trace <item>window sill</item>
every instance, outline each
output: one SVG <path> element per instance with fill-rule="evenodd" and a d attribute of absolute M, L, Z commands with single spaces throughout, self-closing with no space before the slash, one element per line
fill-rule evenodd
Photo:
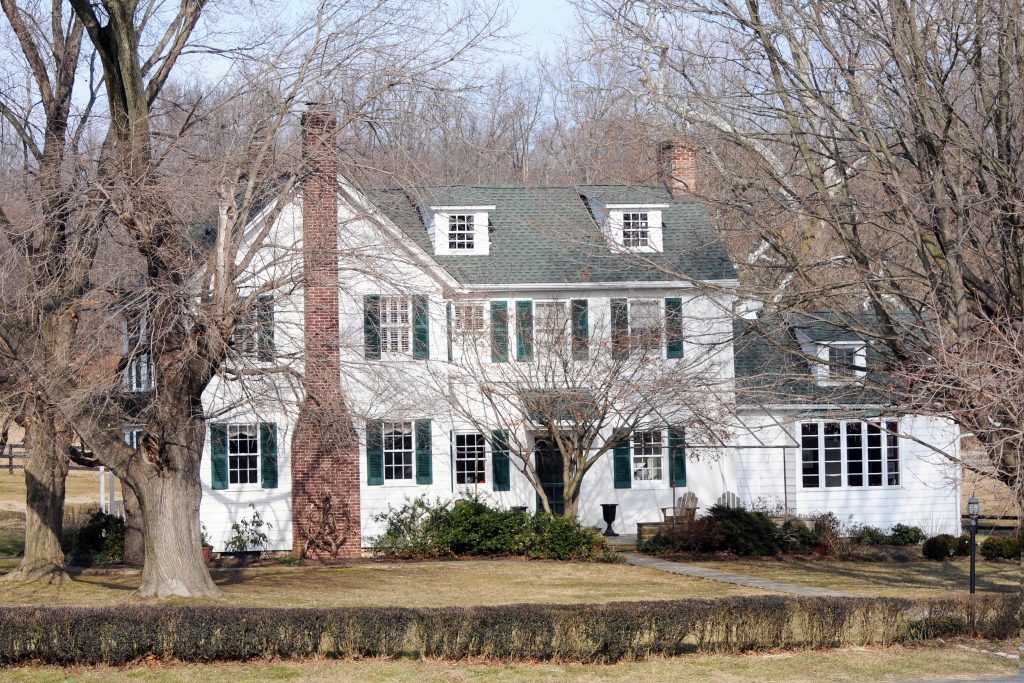
<path fill-rule="evenodd" d="M 669 488 L 666 481 L 651 481 L 647 480 L 639 481 L 633 480 L 631 488 L 638 489 L 652 490 L 665 489 Z"/>

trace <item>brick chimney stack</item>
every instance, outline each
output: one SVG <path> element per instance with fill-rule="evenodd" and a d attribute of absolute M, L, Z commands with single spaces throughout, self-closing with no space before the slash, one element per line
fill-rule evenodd
<path fill-rule="evenodd" d="M 680 200 L 696 192 L 697 170 L 697 149 L 693 143 L 685 139 L 671 139 L 657 144 L 657 162 L 659 177 L 671 194 L 673 199 Z"/>
<path fill-rule="evenodd" d="M 361 544 L 360 506 L 359 445 L 340 387 L 340 355 L 337 169 L 336 118 L 333 112 L 319 108 L 313 108 L 302 116 L 302 148 L 304 175 L 301 185 L 302 205 L 304 285 L 304 398 L 292 443 L 292 489 L 293 545 L 296 555 L 302 552 L 309 537 L 315 535 L 325 514 L 323 509 L 327 497 L 336 524 L 343 529 L 348 519 L 349 530 L 337 554 L 342 557 L 359 557 Z M 323 548 L 313 547 L 308 555 L 326 556 Z"/>

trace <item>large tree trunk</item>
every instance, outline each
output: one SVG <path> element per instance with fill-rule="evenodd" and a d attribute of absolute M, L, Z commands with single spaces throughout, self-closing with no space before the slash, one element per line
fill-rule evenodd
<path fill-rule="evenodd" d="M 212 580 L 202 556 L 199 511 L 201 492 L 199 468 L 206 427 L 200 409 L 187 416 L 177 415 L 159 415 L 143 435 L 138 455 L 132 462 L 124 479 L 137 496 L 142 515 L 145 558 L 139 596 L 149 598 L 192 597 L 215 597 L 222 594 Z M 196 407 L 196 402 L 185 397 L 172 403 L 178 411 L 182 405 Z M 175 430 L 180 425 L 186 425 L 184 429 Z"/>
<path fill-rule="evenodd" d="M 121 486 L 124 503 L 125 525 L 125 536 L 122 560 L 125 564 L 136 565 L 140 566 L 144 564 L 145 556 L 145 546 L 143 528 L 143 521 L 141 509 L 138 499 L 130 487 L 121 482 Z"/>
<path fill-rule="evenodd" d="M 9 580 L 32 581 L 59 583 L 67 579 L 61 542 L 66 479 L 69 467 L 68 451 L 71 441 L 69 433 L 56 427 L 52 412 L 41 406 L 34 410 L 27 425 L 26 442 L 28 457 L 25 467 L 26 489 L 26 523 L 24 556 L 19 567 L 4 577 Z"/>

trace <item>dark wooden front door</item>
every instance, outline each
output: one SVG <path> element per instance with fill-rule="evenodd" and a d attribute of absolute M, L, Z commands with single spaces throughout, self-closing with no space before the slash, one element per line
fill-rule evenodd
<path fill-rule="evenodd" d="M 553 513 L 560 515 L 564 513 L 564 481 L 562 456 L 558 449 L 544 439 L 537 439 L 535 446 L 536 469 L 541 484 Z M 539 512 L 544 509 L 541 497 L 536 495 L 536 507 Z"/>

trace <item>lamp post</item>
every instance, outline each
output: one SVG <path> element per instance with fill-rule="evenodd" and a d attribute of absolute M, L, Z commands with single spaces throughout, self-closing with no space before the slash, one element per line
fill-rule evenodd
<path fill-rule="evenodd" d="M 973 494 L 968 501 L 967 506 L 969 520 L 970 538 L 970 568 L 969 589 L 971 594 L 974 594 L 976 589 L 976 539 L 977 523 L 980 510 L 980 503 Z"/>

